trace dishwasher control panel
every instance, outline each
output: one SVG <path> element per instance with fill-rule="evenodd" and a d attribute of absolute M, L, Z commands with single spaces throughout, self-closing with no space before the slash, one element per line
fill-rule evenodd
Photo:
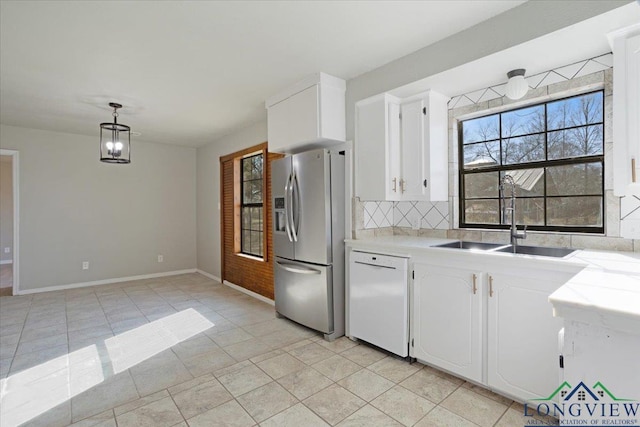
<path fill-rule="evenodd" d="M 391 268 L 401 270 L 407 270 L 407 257 L 403 257 L 373 253 L 358 251 L 351 251 L 351 262 L 360 264 L 364 264 L 381 267 Z"/>

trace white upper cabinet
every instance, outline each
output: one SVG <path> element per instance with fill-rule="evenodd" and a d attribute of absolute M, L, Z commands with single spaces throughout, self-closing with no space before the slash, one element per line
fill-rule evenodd
<path fill-rule="evenodd" d="M 287 153 L 299 151 L 320 142 L 341 142 L 345 140 L 345 81 L 323 73 L 316 73 L 295 85 L 268 99 L 266 105 L 268 116 L 268 145 L 269 151 Z"/>
<path fill-rule="evenodd" d="M 431 90 L 420 95 L 405 99 L 399 99 L 388 94 L 379 95 L 356 103 L 356 143 L 355 147 L 356 165 L 356 194 L 362 200 L 411 200 L 446 201 L 448 197 L 447 116 L 447 104 L 448 98 Z"/>
<path fill-rule="evenodd" d="M 614 56 L 613 79 L 613 161 L 614 194 L 618 196 L 629 195 L 640 196 L 640 23 L 608 34 Z"/>
<path fill-rule="evenodd" d="M 363 200 L 400 200 L 400 99 L 387 94 L 383 94 L 357 103 L 356 108 L 356 127 L 355 132 L 356 144 L 355 148 L 356 174 L 356 194 Z"/>

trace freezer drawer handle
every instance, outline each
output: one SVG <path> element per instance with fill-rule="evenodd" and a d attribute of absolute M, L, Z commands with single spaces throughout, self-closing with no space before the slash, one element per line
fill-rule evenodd
<path fill-rule="evenodd" d="M 312 275 L 315 274 L 320 275 L 322 272 L 319 270 L 308 268 L 300 267 L 296 264 L 284 263 L 277 261 L 276 260 L 276 264 L 285 270 L 293 273 L 306 274 Z"/>
<path fill-rule="evenodd" d="M 385 268 L 395 270 L 396 268 L 392 266 L 388 266 L 382 265 L 372 264 L 359 261 L 354 261 L 355 264 L 358 264 L 370 266 L 382 268 Z"/>

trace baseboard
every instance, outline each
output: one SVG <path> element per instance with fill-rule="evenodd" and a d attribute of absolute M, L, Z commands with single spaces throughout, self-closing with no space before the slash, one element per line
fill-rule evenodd
<path fill-rule="evenodd" d="M 198 269 L 195 271 L 200 274 L 213 280 L 215 280 L 219 282 L 222 282 L 222 280 L 218 277 L 205 271 Z"/>
<path fill-rule="evenodd" d="M 13 260 L 2 260 L 1 262 L 0 260 L 0 265 L 13 264 Z"/>
<path fill-rule="evenodd" d="M 274 300 L 272 300 L 259 294 L 242 287 L 232 283 L 225 280 L 222 283 L 227 286 L 246 294 L 259 300 L 273 306 L 275 305 Z"/>
<path fill-rule="evenodd" d="M 174 271 L 141 275 L 116 278 L 94 281 L 71 284 L 24 290 L 19 290 L 15 295 L 23 295 L 36 293 L 72 289 L 93 286 L 123 282 L 129 281 L 155 278 L 178 275 L 182 274 L 195 273 L 197 269 L 186 269 L 184 270 L 178 270 Z"/>

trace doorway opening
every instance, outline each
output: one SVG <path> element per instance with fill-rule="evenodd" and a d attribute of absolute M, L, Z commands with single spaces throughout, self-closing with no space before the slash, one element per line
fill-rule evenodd
<path fill-rule="evenodd" d="M 0 296 L 18 295 L 18 219 L 18 151 L 0 149 Z"/>

